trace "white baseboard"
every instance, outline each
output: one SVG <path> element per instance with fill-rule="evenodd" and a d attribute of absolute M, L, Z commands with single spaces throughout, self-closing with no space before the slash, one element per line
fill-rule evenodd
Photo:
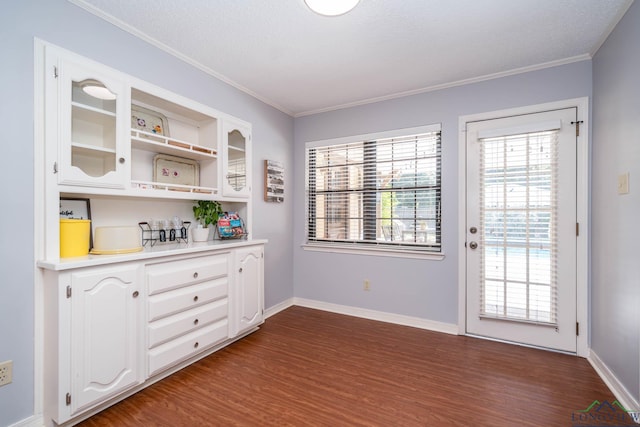
<path fill-rule="evenodd" d="M 638 401 L 617 378 L 604 362 L 600 359 L 596 353 L 591 349 L 587 359 L 597 373 L 609 388 L 616 398 L 627 410 L 636 411 L 640 410 L 640 405 Z"/>
<path fill-rule="evenodd" d="M 293 305 L 322 310 L 346 315 L 391 323 L 444 333 L 458 335 L 458 325 L 440 322 L 414 317 L 348 306 L 301 298 L 293 297 Z"/>
<path fill-rule="evenodd" d="M 264 315 L 265 319 L 270 317 L 294 305 L 294 298 L 290 298 L 277 304 L 266 309 L 265 310 Z"/>
<path fill-rule="evenodd" d="M 35 415 L 28 418 L 22 420 L 14 424 L 12 424 L 8 427 L 41 427 L 45 425 L 42 416 L 35 416 Z"/>

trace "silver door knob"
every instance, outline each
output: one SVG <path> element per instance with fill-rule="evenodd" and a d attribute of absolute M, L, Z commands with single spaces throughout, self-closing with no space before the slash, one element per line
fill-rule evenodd
<path fill-rule="evenodd" d="M 473 241 L 469 243 L 469 247 L 472 249 L 476 249 L 478 246 L 477 242 Z"/>

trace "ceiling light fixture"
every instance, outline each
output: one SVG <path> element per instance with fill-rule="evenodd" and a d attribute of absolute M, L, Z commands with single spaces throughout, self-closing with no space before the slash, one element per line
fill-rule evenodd
<path fill-rule="evenodd" d="M 309 8 L 316 13 L 325 16 L 337 16 L 345 14 L 353 9 L 359 2 L 359 0 L 304 0 Z"/>
<path fill-rule="evenodd" d="M 87 79 L 79 83 L 82 90 L 89 95 L 96 98 L 106 100 L 115 100 L 117 95 L 113 93 L 108 89 L 100 82 L 94 79 Z"/>

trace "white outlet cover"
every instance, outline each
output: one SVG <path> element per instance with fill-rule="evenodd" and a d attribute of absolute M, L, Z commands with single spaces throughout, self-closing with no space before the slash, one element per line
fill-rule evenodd
<path fill-rule="evenodd" d="M 618 187 L 617 185 L 618 194 L 628 194 L 629 192 L 629 172 L 618 175 Z"/>
<path fill-rule="evenodd" d="M 8 361 L 0 363 L 0 386 L 8 384 L 12 382 L 12 361 Z"/>

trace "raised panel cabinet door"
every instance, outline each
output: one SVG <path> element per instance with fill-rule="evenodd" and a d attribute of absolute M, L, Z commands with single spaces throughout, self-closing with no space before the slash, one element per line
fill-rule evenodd
<path fill-rule="evenodd" d="M 237 268 L 235 286 L 236 285 L 238 333 L 245 331 L 256 325 L 260 324 L 263 320 L 263 276 L 264 272 L 263 263 L 263 246 L 237 249 Z"/>
<path fill-rule="evenodd" d="M 248 198 L 251 193 L 251 131 L 249 127 L 228 121 L 224 121 L 222 128 L 223 151 L 222 190 L 224 196 Z"/>
<path fill-rule="evenodd" d="M 138 266 L 106 268 L 93 268 L 75 272 L 71 276 L 71 386 L 71 414 L 75 413 L 117 394 L 122 391 L 141 382 L 140 355 L 140 311 L 142 307 L 142 297 L 137 278 Z"/>
<path fill-rule="evenodd" d="M 51 78 L 58 87 L 59 102 L 57 103 L 59 124 L 58 139 L 58 184 L 108 188 L 124 188 L 129 162 L 124 148 L 126 132 L 125 126 L 127 113 L 126 102 L 127 96 L 125 83 L 117 77 L 103 71 L 100 67 L 62 57 L 58 62 Z"/>

